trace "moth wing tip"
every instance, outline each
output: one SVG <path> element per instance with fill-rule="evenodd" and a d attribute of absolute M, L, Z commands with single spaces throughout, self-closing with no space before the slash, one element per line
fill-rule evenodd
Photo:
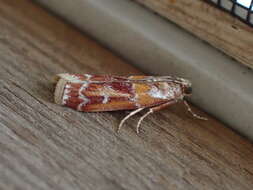
<path fill-rule="evenodd" d="M 65 76 L 69 74 L 66 73 L 59 73 L 61 74 L 57 74 L 54 76 L 52 78 L 53 83 L 55 83 L 56 84 L 61 78 L 65 78 Z"/>
<path fill-rule="evenodd" d="M 56 104 L 58 104 L 62 105 L 62 100 L 65 87 L 65 86 L 67 82 L 64 78 L 62 78 L 58 75 L 55 77 L 56 83 L 54 95 L 54 100 Z"/>

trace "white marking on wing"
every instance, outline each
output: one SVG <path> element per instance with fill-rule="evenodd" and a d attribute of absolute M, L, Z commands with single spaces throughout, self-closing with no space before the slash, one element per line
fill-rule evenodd
<path fill-rule="evenodd" d="M 158 88 L 156 86 L 152 86 L 151 90 L 148 92 L 149 95 L 154 98 L 163 99 L 167 99 L 167 98 L 166 94 L 163 93 L 165 92 L 163 92 Z"/>
<path fill-rule="evenodd" d="M 88 87 L 89 83 L 87 82 L 85 83 L 83 83 L 83 84 L 80 88 L 78 92 L 79 97 L 78 95 L 78 97 L 83 100 L 83 102 L 79 104 L 77 109 L 80 111 L 82 111 L 82 107 L 86 105 L 89 101 L 89 99 L 81 92 L 84 90 Z"/>
<path fill-rule="evenodd" d="M 84 75 L 86 78 L 86 80 L 91 80 L 89 79 L 93 76 L 89 74 L 84 74 Z"/>
<path fill-rule="evenodd" d="M 108 103 L 109 99 L 109 98 L 108 94 L 104 93 L 103 96 L 104 98 L 102 103 L 104 104 Z"/>
<path fill-rule="evenodd" d="M 138 102 L 139 96 L 137 92 L 136 94 L 135 88 L 135 84 L 133 84 L 132 87 L 132 92 L 134 95 L 134 97 L 130 99 L 130 100 L 134 102 L 136 107 L 141 107 L 141 106 Z"/>

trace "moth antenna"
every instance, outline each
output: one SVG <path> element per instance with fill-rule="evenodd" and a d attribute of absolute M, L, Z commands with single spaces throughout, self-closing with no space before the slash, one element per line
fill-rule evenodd
<path fill-rule="evenodd" d="M 130 118 L 132 116 L 136 114 L 146 108 L 140 108 L 138 109 L 137 109 L 131 112 L 126 116 L 122 119 L 118 127 L 117 132 L 119 132 L 122 127 L 122 126 L 126 120 Z"/>
<path fill-rule="evenodd" d="M 149 109 L 149 111 L 140 118 L 137 124 L 136 131 L 137 134 L 139 134 L 139 131 L 141 123 L 144 119 L 146 117 L 150 114 L 153 113 L 153 109 Z"/>
<path fill-rule="evenodd" d="M 186 100 L 183 100 L 184 104 L 186 105 L 187 109 L 193 116 L 194 117 L 201 120 L 209 120 L 207 118 L 200 116 L 194 113 L 189 105 Z"/>

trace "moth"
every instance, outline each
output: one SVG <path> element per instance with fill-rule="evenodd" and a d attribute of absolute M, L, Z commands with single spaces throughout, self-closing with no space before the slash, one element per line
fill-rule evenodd
<path fill-rule="evenodd" d="M 136 131 L 138 134 L 141 123 L 145 117 L 154 112 L 160 110 L 178 102 L 182 100 L 191 114 L 198 119 L 206 119 L 193 113 L 193 112 L 188 104 L 183 98 L 192 94 L 192 86 L 190 81 L 182 78 L 167 76 L 131 76 L 127 77 L 121 76 L 99 75 L 80 74 L 58 74 L 56 78 L 57 82 L 54 95 L 55 103 L 69 107 L 79 111 L 88 112 L 98 112 L 124 110 L 134 110 L 122 119 L 117 130 L 119 131 L 126 120 L 132 116 L 145 109 L 149 110 L 138 120 Z"/>

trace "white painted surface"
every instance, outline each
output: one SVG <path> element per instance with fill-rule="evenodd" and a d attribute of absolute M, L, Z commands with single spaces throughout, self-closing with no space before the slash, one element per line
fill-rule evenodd
<path fill-rule="evenodd" d="M 47 6 L 74 24 L 126 58 L 130 62 L 140 68 L 145 72 L 160 75 L 176 75 L 181 77 L 190 79 L 193 84 L 193 94 L 191 101 L 245 135 L 253 139 L 253 97 L 253 89 L 252 85 L 253 77 L 253 72 L 242 65 L 234 61 L 214 48 L 193 36 L 180 28 L 131 1 L 127 0 L 77 0 L 73 1 L 67 0 L 34 0 Z"/>

